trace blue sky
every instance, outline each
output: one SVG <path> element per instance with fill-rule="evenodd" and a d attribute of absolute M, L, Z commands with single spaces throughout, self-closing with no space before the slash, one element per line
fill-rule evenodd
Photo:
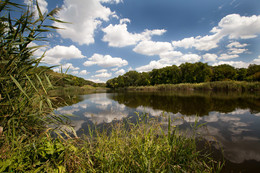
<path fill-rule="evenodd" d="M 125 73 L 131 70 L 135 70 L 139 72 L 150 71 L 155 68 L 160 68 L 171 65 L 179 65 L 186 62 L 194 63 L 200 61 L 210 65 L 229 64 L 237 68 L 246 67 L 250 64 L 260 64 L 260 1 L 258 0 L 38 0 L 41 9 L 45 12 L 50 11 L 57 6 L 62 8 L 56 17 L 64 21 L 71 22 L 71 24 L 52 23 L 54 25 L 63 28 L 55 33 L 48 34 L 50 41 L 47 45 L 47 52 L 42 64 L 47 66 L 56 65 L 62 65 L 64 69 L 70 67 L 68 73 L 90 80 L 97 82 L 105 82 L 109 79 Z M 36 56 L 40 56 L 46 48 L 42 48 L 35 53 Z M 28 4 L 31 0 L 23 0 Z M 60 70 L 56 67 L 55 71 Z"/>

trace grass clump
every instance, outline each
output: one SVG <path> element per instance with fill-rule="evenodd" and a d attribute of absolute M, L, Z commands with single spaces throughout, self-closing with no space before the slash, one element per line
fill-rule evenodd
<path fill-rule="evenodd" d="M 220 171 L 222 164 L 213 160 L 210 156 L 197 150 L 195 136 L 188 138 L 180 135 L 176 127 L 172 126 L 170 117 L 168 123 L 168 128 L 164 129 L 156 119 L 146 119 L 144 116 L 141 121 L 136 124 L 126 124 L 122 122 L 118 123 L 113 126 L 111 131 L 108 136 L 107 131 L 99 132 L 95 131 L 90 133 L 90 135 L 84 137 L 83 148 L 85 155 L 84 157 L 88 158 L 86 162 L 85 161 L 87 169 L 96 172 L 202 172 L 211 172 Z"/>
<path fill-rule="evenodd" d="M 102 131 L 97 128 L 93 129 L 89 128 L 89 133 L 81 138 L 64 138 L 60 136 L 56 138 L 52 138 L 46 133 L 30 141 L 30 143 L 21 143 L 22 139 L 17 140 L 17 147 L 15 150 L 7 146 L 5 150 L 1 150 L 0 171 L 37 172 L 217 172 L 221 170 L 223 164 L 211 158 L 209 153 L 197 149 L 195 136 L 189 137 L 185 137 L 179 134 L 178 129 L 172 125 L 170 117 L 168 120 L 168 127 L 163 126 L 157 119 L 149 119 L 145 116 L 141 116 L 136 124 L 121 121 L 113 124 L 107 129 Z"/>
<path fill-rule="evenodd" d="M 256 82 L 236 81 L 216 81 L 214 82 L 194 83 L 190 83 L 170 84 L 163 84 L 152 86 L 143 86 L 133 87 L 129 87 L 126 89 L 132 91 L 130 90 L 150 91 L 181 91 L 196 90 L 207 91 L 211 90 L 216 91 L 237 91 L 241 92 L 248 91 L 259 91 L 260 89 L 260 82 Z"/>

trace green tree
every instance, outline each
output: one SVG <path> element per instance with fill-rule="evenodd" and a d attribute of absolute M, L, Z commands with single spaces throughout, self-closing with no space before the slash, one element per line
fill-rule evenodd
<path fill-rule="evenodd" d="M 212 80 L 215 81 L 231 80 L 235 80 L 236 78 L 237 72 L 236 74 L 236 69 L 230 65 L 224 64 L 222 65 L 221 65 L 213 67 L 213 75 Z"/>
<path fill-rule="evenodd" d="M 246 80 L 247 74 L 247 69 L 245 68 L 239 68 L 238 70 L 237 68 L 237 73 L 236 80 L 241 81 L 242 81 Z"/>

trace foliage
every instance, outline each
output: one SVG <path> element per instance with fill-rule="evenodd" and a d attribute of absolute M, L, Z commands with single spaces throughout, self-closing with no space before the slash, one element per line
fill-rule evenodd
<path fill-rule="evenodd" d="M 36 59 L 32 56 L 33 52 L 37 50 L 40 46 L 29 46 L 34 41 L 39 41 L 44 39 L 44 33 L 56 28 L 56 27 L 44 24 L 46 20 L 57 20 L 53 18 L 58 9 L 55 9 L 49 13 L 42 14 L 36 2 L 38 9 L 38 16 L 37 17 L 28 9 L 23 8 L 23 6 L 7 1 L 0 1 L 0 7 L 1 12 L 0 21 L 1 32 L 0 43 L 0 52 L 1 56 L 0 63 L 0 92 L 1 98 L 0 102 L 1 106 L 0 113 L 1 116 L 0 123 L 4 130 L 4 131 L 14 127 L 16 135 L 20 134 L 32 134 L 45 128 L 45 124 L 47 123 L 57 122 L 56 117 L 48 116 L 46 115 L 54 109 L 51 101 L 53 98 L 48 95 L 48 91 L 53 87 L 48 77 L 45 73 L 36 73 L 36 68 L 43 57 Z M 20 18 L 11 17 L 12 11 L 16 9 L 21 11 L 21 15 Z"/>
<path fill-rule="evenodd" d="M 228 81 L 232 80 L 253 82 L 254 81 L 260 81 L 260 65 L 251 64 L 248 69 L 244 68 L 239 68 L 237 69 L 229 65 L 225 64 L 217 66 L 212 67 L 205 63 L 198 62 L 193 64 L 191 63 L 186 63 L 182 64 L 178 67 L 175 65 L 170 66 L 159 69 L 154 69 L 150 72 L 139 73 L 135 71 L 132 71 L 125 74 L 109 80 L 107 82 L 107 87 L 112 88 L 122 88 L 132 86 L 151 86 L 165 84 L 169 84 L 192 83 L 200 83 L 214 81 Z M 208 85 L 207 88 L 211 88 Z"/>

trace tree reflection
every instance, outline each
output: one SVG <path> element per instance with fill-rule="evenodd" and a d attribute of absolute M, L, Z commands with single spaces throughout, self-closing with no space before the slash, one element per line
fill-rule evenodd
<path fill-rule="evenodd" d="M 184 115 L 193 115 L 195 114 L 199 116 L 209 115 L 209 112 L 213 111 L 217 111 L 222 113 L 226 113 L 234 111 L 238 108 L 245 109 L 250 109 L 251 112 L 258 113 L 260 110 L 260 99 L 258 94 L 254 93 L 251 94 L 247 93 L 216 93 L 208 92 L 204 93 L 186 92 L 132 92 L 123 92 L 125 93 L 120 93 L 109 95 L 109 98 L 114 100 L 121 104 L 128 106 L 126 107 L 136 108 L 140 106 L 146 107 L 150 107 L 154 109 L 162 110 L 166 112 L 170 112 L 175 114 L 180 113 Z"/>

